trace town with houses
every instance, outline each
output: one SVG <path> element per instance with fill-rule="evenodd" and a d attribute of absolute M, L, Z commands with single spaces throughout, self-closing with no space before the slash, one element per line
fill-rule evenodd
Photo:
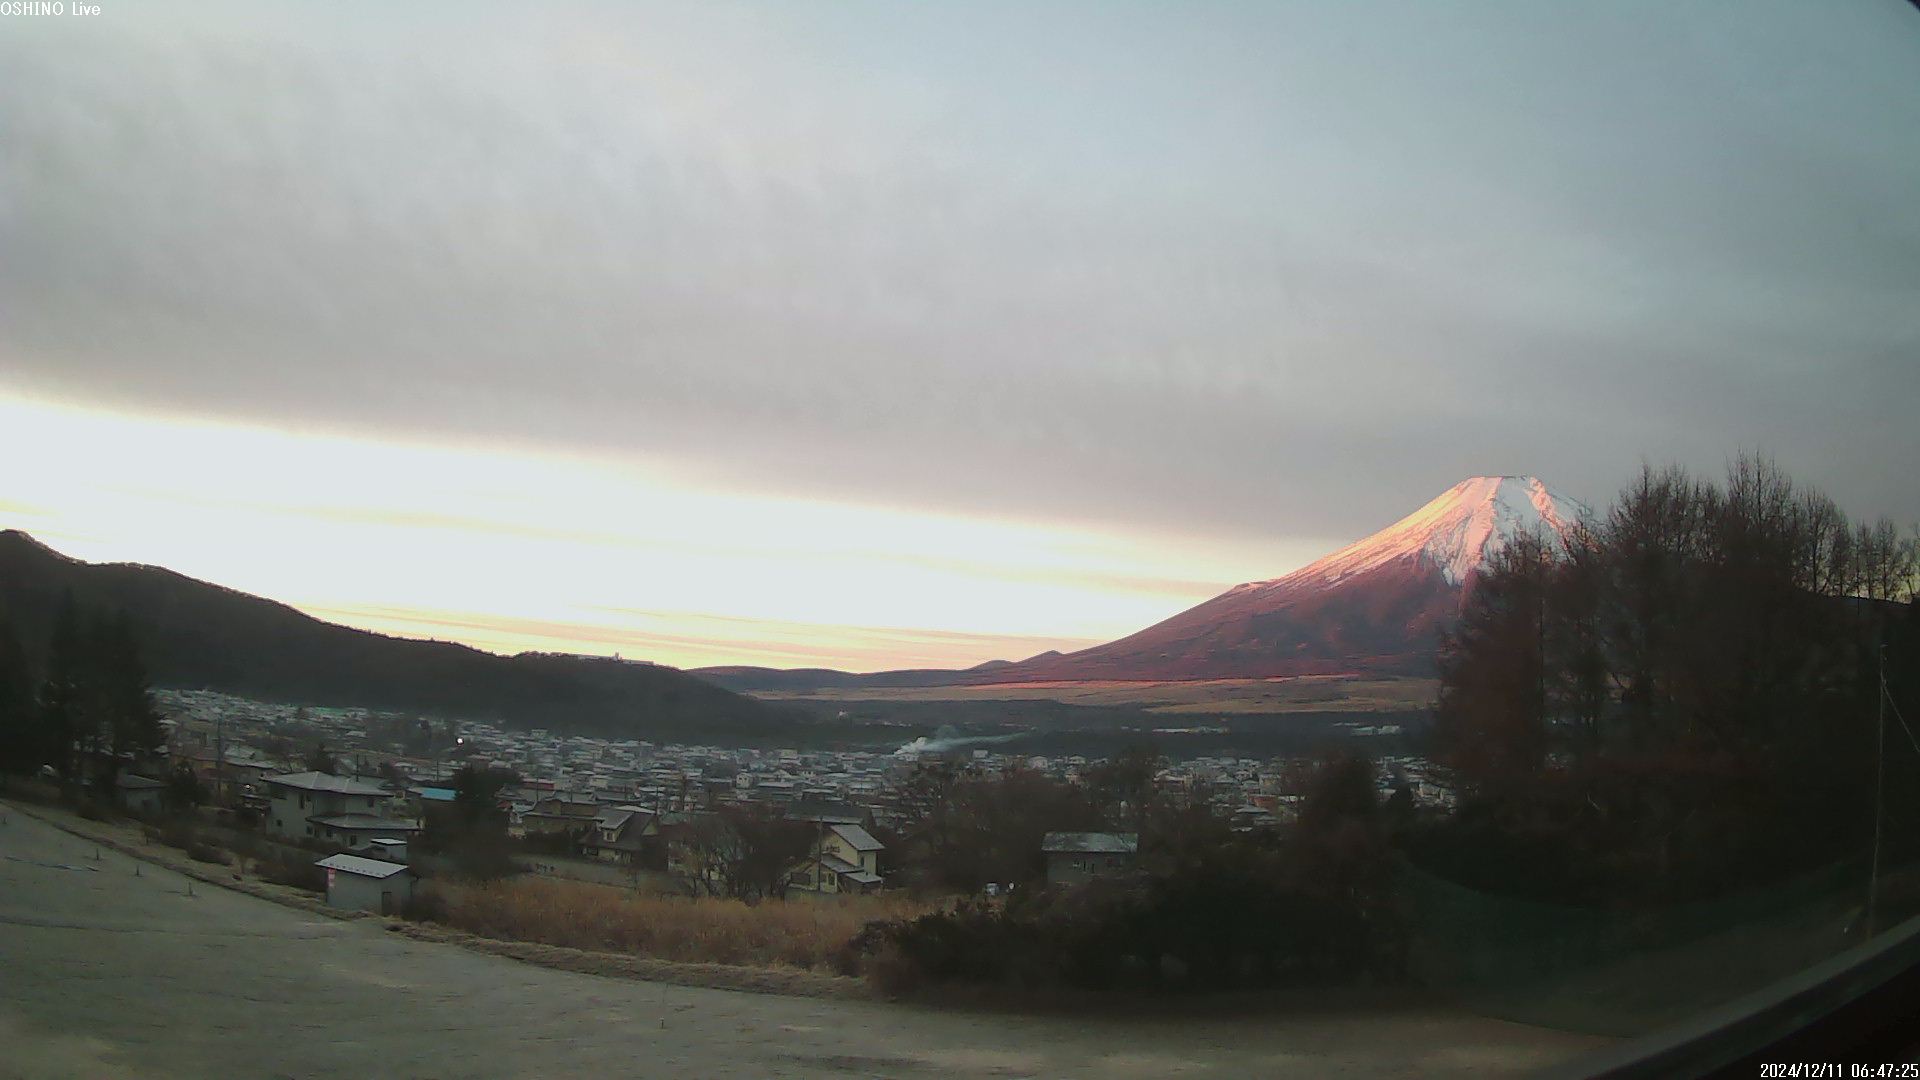
<path fill-rule="evenodd" d="M 155 695 L 168 735 L 168 769 L 187 764 L 217 805 L 246 811 L 270 840 L 339 850 L 318 864 L 328 871 L 329 899 L 349 906 L 394 907 L 411 887 L 409 845 L 439 804 L 454 800 L 453 778 L 465 766 L 506 770 L 520 779 L 499 793 L 510 836 L 539 853 L 527 870 L 612 883 L 650 873 L 668 882 L 686 872 L 675 834 L 725 805 L 757 806 L 818 826 L 814 857 L 794 870 L 789 887 L 809 893 L 869 892 L 885 886 L 889 869 L 885 846 L 875 835 L 902 824 L 901 788 L 923 769 L 969 770 L 989 774 L 1023 768 L 1072 784 L 1099 760 L 1077 755 L 1040 757 L 969 745 L 965 738 L 918 739 L 893 751 L 697 746 L 504 728 L 480 721 L 429 721 L 403 714 L 265 703 L 208 691 L 162 690 Z M 1292 759 L 1197 758 L 1161 761 L 1156 783 L 1168 790 L 1205 792 L 1214 809 L 1245 831 L 1292 819 L 1301 771 Z M 1049 878 L 1067 882 L 1128 864 L 1138 842 L 1133 834 L 1060 832 L 1046 837 Z M 1450 796 L 1419 757 L 1382 759 L 1382 795 L 1404 789 L 1421 805 L 1444 804 Z M 133 809 L 158 807 L 164 784 L 129 770 L 120 777 L 121 799 Z M 309 766 L 316 751 L 334 763 L 329 772 Z"/>

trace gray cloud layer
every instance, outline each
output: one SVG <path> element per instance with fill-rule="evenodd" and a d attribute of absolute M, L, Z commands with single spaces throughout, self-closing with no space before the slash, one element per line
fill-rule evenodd
<path fill-rule="evenodd" d="M 660 457 L 733 485 L 1001 514 L 1069 517 L 1249 534 L 1354 535 L 1473 472 L 1530 472 L 1600 503 L 1644 458 L 1714 469 L 1735 450 L 1761 448 L 1856 511 L 1920 518 L 1920 433 L 1920 18 L 1899 2 L 1706 4 L 1004 5 L 473 7 L 196 7 L 0 25 L 0 387 L 145 408 L 439 438 L 482 438 Z"/>

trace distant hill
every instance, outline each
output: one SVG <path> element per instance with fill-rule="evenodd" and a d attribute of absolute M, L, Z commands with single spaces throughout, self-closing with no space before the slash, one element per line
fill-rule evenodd
<path fill-rule="evenodd" d="M 989 660 L 964 670 L 936 669 L 906 669 L 861 673 L 822 668 L 779 669 L 759 666 L 719 666 L 690 669 L 690 673 L 729 689 L 748 693 L 768 691 L 789 693 L 857 688 L 919 688 L 970 685 L 993 682 L 998 671 L 1015 668 L 1016 664 L 1043 661 L 1062 655 L 1056 651 L 1049 650 L 1022 661 Z"/>
<path fill-rule="evenodd" d="M 800 714 L 739 695 L 673 668 L 629 661 L 551 654 L 496 655 L 453 643 L 395 638 L 321 621 L 283 604 L 190 578 L 159 567 L 128 564 L 91 564 L 57 553 L 21 531 L 0 531 L 0 606 L 36 663 L 63 593 L 70 591 L 81 606 L 127 612 L 156 686 L 214 690 L 263 700 L 336 707 L 360 707 L 497 721 L 503 724 L 648 739 L 762 735 L 793 725 Z"/>

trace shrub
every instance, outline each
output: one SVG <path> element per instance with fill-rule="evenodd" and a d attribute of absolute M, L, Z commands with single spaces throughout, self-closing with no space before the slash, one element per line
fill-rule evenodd
<path fill-rule="evenodd" d="M 492 880 L 509 876 L 517 872 L 517 868 L 503 839 L 480 833 L 470 833 L 455 840 L 444 849 L 452 873 L 457 876 L 476 881 Z"/>
<path fill-rule="evenodd" d="M 417 922 L 449 922 L 449 907 L 444 896 L 433 888 L 424 888 L 415 891 L 401 909 L 400 914 L 405 920 Z"/>
<path fill-rule="evenodd" d="M 1077 887 L 1018 893 L 1003 905 L 975 901 L 912 919 L 872 925 L 855 941 L 877 986 L 895 991 L 927 984 L 958 983 L 1015 988 L 1124 989 L 1191 992 L 1330 984 L 1370 977 L 1395 977 L 1398 921 L 1384 891 L 1363 876 L 1341 874 L 1318 856 L 1231 844 L 1199 852 L 1159 872 L 1097 880 Z"/>
<path fill-rule="evenodd" d="M 314 892 L 324 893 L 326 886 L 325 871 L 302 857 L 276 859 L 256 864 L 256 873 L 263 879 L 273 883 Z"/>
<path fill-rule="evenodd" d="M 230 860 L 229 854 L 219 847 L 196 841 L 189 844 L 184 850 L 192 860 L 204 863 L 220 865 L 228 865 Z"/>
<path fill-rule="evenodd" d="M 198 843 L 197 832 L 191 824 L 179 822 L 170 822 L 160 826 L 160 843 L 186 852 Z"/>

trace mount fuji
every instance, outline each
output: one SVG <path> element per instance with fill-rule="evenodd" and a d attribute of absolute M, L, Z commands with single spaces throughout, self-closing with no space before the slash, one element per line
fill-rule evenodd
<path fill-rule="evenodd" d="M 1565 540 L 1586 509 L 1530 476 L 1481 476 L 1462 481 L 1393 525 L 1281 577 L 1241 584 L 1212 599 L 1122 639 L 1074 653 L 1046 655 L 992 669 L 993 682 L 1220 679 L 1357 672 L 1424 672 L 1432 669 L 1440 631 L 1457 619 L 1481 567 L 1517 535 L 1532 532 L 1551 542 Z"/>

